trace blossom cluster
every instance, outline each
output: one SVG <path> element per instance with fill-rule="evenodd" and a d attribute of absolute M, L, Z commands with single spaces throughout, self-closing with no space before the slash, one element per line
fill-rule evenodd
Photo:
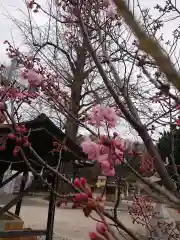
<path fill-rule="evenodd" d="M 118 164 L 122 161 L 124 148 L 122 140 L 118 138 L 118 137 L 117 133 L 113 133 L 113 137 L 103 135 L 100 135 L 98 141 L 94 143 L 88 136 L 81 144 L 82 150 L 88 155 L 88 159 L 91 160 L 97 160 L 99 163 L 101 167 L 102 171 L 103 174 L 107 176 L 114 176 L 115 172 L 114 165 Z M 92 108 L 92 112 L 89 116 L 88 123 L 98 128 L 102 126 L 108 127 L 107 128 L 107 130 L 116 126 L 118 118 L 117 114 L 114 108 L 106 107 L 98 105 Z"/>
<path fill-rule="evenodd" d="M 82 206 L 83 208 L 84 215 L 87 217 L 91 214 L 92 210 L 97 210 L 102 211 L 104 208 L 104 203 L 102 198 L 98 196 L 95 199 L 93 196 L 90 187 L 89 187 L 86 179 L 84 178 L 76 178 L 74 181 L 74 185 L 79 188 L 82 192 L 76 194 L 73 200 L 75 208 L 76 207 Z M 106 226 L 104 222 L 97 222 L 96 225 L 96 230 L 89 233 L 89 235 L 90 239 L 95 240 L 100 240 L 109 239 L 109 237 L 110 233 L 109 233 L 107 225 Z"/>
<path fill-rule="evenodd" d="M 53 72 L 48 70 L 47 68 L 42 66 L 40 59 L 33 56 L 28 56 L 22 53 L 18 48 L 14 48 L 8 41 L 3 42 L 8 45 L 8 46 L 6 50 L 9 57 L 14 59 L 15 58 L 18 64 L 24 67 L 24 69 L 22 70 L 20 75 L 21 79 L 24 79 L 28 81 L 28 90 L 22 91 L 21 90 L 14 87 L 12 88 L 8 88 L 7 94 L 5 94 L 6 98 L 12 98 L 18 101 L 18 100 L 22 100 L 30 104 L 31 103 L 30 99 L 33 98 L 37 98 L 40 94 L 44 96 L 46 98 L 48 98 L 48 101 L 52 101 L 50 100 L 55 98 L 57 103 L 64 106 L 69 104 L 69 99 L 67 91 L 64 90 L 63 86 L 59 85 L 59 80 L 57 74 Z M 3 91 L 3 92 L 6 91 L 6 87 Z M 33 92 L 30 90 L 33 89 Z"/>
<path fill-rule="evenodd" d="M 7 135 L 8 139 L 14 140 L 16 144 L 15 148 L 14 146 L 13 154 L 15 157 L 19 153 L 20 149 L 21 146 L 26 147 L 27 147 L 31 146 L 30 142 L 28 140 L 28 129 L 24 126 L 26 125 L 19 125 L 15 126 L 15 131 L 14 133 L 10 133 Z"/>
<path fill-rule="evenodd" d="M 27 79 L 29 84 L 30 85 L 34 87 L 42 86 L 41 85 L 43 80 L 43 76 L 34 70 L 27 70 L 25 69 L 22 73 L 22 75 L 21 73 L 22 78 Z"/>
<path fill-rule="evenodd" d="M 112 128 L 116 126 L 118 118 L 117 114 L 114 108 L 106 107 L 99 105 L 95 105 L 97 106 L 94 106 L 88 120 L 88 123 L 96 127 L 100 127 L 104 125 L 105 125 L 109 128 Z"/>
<path fill-rule="evenodd" d="M 18 63 L 24 66 L 26 68 L 22 71 L 21 76 L 21 78 L 29 80 L 28 81 L 29 85 L 33 87 L 36 86 L 36 87 L 41 85 L 43 81 L 43 72 L 41 68 L 35 66 L 38 66 L 40 60 L 32 57 L 29 57 L 21 53 L 18 48 L 14 48 L 8 41 L 6 41 L 3 43 L 8 45 L 8 46 L 6 50 L 9 57 L 9 58 L 16 59 L 17 63 Z"/>
<path fill-rule="evenodd" d="M 13 155 L 16 157 L 20 150 L 20 146 L 27 147 L 31 146 L 30 142 L 28 140 L 28 131 L 24 124 L 23 126 L 22 124 L 20 125 L 16 125 L 14 128 L 15 131 L 13 133 L 9 133 L 6 139 L 5 137 L 1 143 L 0 147 L 0 151 L 5 151 L 6 149 L 6 144 L 8 139 L 13 141 L 15 142 L 15 146 L 13 150 Z"/>
<path fill-rule="evenodd" d="M 115 175 L 115 171 L 114 166 L 121 163 L 123 156 L 124 147 L 121 140 L 115 137 L 111 139 L 110 139 L 105 136 L 100 136 L 99 141 L 98 139 L 97 143 L 92 141 L 91 140 L 90 138 L 86 138 L 81 144 L 83 151 L 84 152 L 88 155 L 88 159 L 91 160 L 97 160 L 101 167 L 102 173 L 104 175 L 109 176 L 113 176 Z"/>
<path fill-rule="evenodd" d="M 57 142 L 53 142 L 53 148 L 52 153 L 58 153 L 62 151 L 62 149 L 66 151 L 67 151 L 67 147 L 61 143 Z"/>
<path fill-rule="evenodd" d="M 33 99 L 37 98 L 38 94 L 34 92 L 35 93 L 31 92 L 30 92 L 26 90 L 22 91 L 20 89 L 13 87 L 2 87 L 0 90 L 0 96 L 4 96 L 4 101 L 13 100 L 17 103 L 21 102 L 22 100 L 25 104 L 26 103 L 30 104 L 32 99 Z"/>
<path fill-rule="evenodd" d="M 102 198 L 98 196 L 94 198 L 90 187 L 89 186 L 86 179 L 84 178 L 75 178 L 74 182 L 73 183 L 75 187 L 79 189 L 79 192 L 75 194 L 74 198 L 72 199 L 73 201 L 73 208 L 77 208 L 79 207 L 83 208 L 84 215 L 87 217 L 91 214 L 92 210 L 94 210 L 97 208 L 101 210 L 105 209 L 104 208 L 104 203 Z"/>
<path fill-rule="evenodd" d="M 153 203 L 149 196 L 134 196 L 132 204 L 133 205 L 129 206 L 129 213 L 131 216 L 133 220 L 133 222 L 135 222 L 144 226 L 148 229 L 150 235 L 152 236 L 154 231 L 159 231 L 161 232 L 162 240 L 164 236 L 166 240 L 167 236 L 169 240 L 174 240 L 179 239 L 179 235 L 180 231 L 178 230 L 176 222 L 170 219 L 165 220 L 160 218 L 159 216 L 159 212 L 155 211 L 155 206 L 154 208 Z"/>
<path fill-rule="evenodd" d="M 101 240 L 110 239 L 110 234 L 108 230 L 108 227 L 102 222 L 97 222 L 96 225 L 96 231 L 90 232 L 89 235 L 91 240 Z"/>
<path fill-rule="evenodd" d="M 146 177 L 151 176 L 155 170 L 154 161 L 152 157 L 146 152 L 142 152 L 144 153 L 139 153 L 140 163 L 140 171 L 141 173 L 146 175 Z"/>
<path fill-rule="evenodd" d="M 133 222 L 135 222 L 139 224 L 143 225 L 147 227 L 150 227 L 150 219 L 157 214 L 155 211 L 154 207 L 151 200 L 148 196 L 135 196 L 133 199 L 132 205 L 130 206 L 129 207 L 129 213 L 131 216 L 133 220 Z"/>

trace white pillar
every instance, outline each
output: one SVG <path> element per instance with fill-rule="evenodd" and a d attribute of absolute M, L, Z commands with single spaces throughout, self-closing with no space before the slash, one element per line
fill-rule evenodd
<path fill-rule="evenodd" d="M 120 195 L 121 199 L 124 199 L 124 194 L 123 191 Z"/>
<path fill-rule="evenodd" d="M 128 198 L 129 194 L 129 183 L 126 183 L 126 195 Z"/>
<path fill-rule="evenodd" d="M 138 197 L 140 194 L 140 187 L 138 185 L 137 192 Z"/>

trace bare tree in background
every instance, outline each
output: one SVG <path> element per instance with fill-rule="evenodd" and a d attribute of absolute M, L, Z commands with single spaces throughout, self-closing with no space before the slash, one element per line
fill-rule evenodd
<path fill-rule="evenodd" d="M 70 88 L 70 98 L 68 108 L 68 112 L 61 105 L 57 106 L 57 99 L 52 97 L 50 92 L 46 92 L 44 96 L 55 107 L 58 112 L 66 112 L 70 120 L 66 122 L 67 132 L 71 129 L 71 138 L 75 139 L 78 128 L 82 123 L 84 116 L 80 116 L 80 107 L 83 106 L 83 111 L 87 111 L 91 103 L 93 95 L 93 103 L 105 103 L 115 107 L 121 112 L 121 117 L 133 128 L 144 143 L 150 156 L 152 157 L 156 170 L 160 176 L 165 189 L 149 182 L 138 173 L 127 163 L 125 163 L 132 172 L 146 184 L 148 194 L 159 200 L 158 195 L 162 195 L 170 205 L 179 210 L 179 194 L 177 190 L 177 185 L 171 178 L 162 160 L 151 136 L 151 132 L 156 126 L 169 124 L 169 117 L 171 113 L 171 123 L 175 122 L 177 114 L 176 106 L 180 103 L 178 93 L 180 88 L 179 81 L 180 77 L 170 60 L 172 54 L 176 57 L 174 45 L 178 42 L 178 33 L 174 34 L 174 43 L 167 43 L 168 47 L 169 55 L 165 55 L 159 44 L 163 43 L 162 36 L 158 38 L 159 30 L 162 25 L 163 17 L 171 11 L 178 13 L 175 5 L 169 9 L 171 1 L 166 2 L 166 9 L 156 6 L 160 11 L 160 17 L 156 19 L 152 19 L 147 9 L 143 11 L 138 4 L 141 15 L 141 17 L 138 23 L 124 1 L 114 1 L 117 6 L 119 13 L 107 17 L 106 10 L 106 6 L 100 1 L 83 1 L 81 4 L 73 1 L 65 2 L 54 8 L 50 3 L 50 12 L 38 5 L 39 10 L 42 11 L 49 16 L 49 24 L 45 32 L 45 35 L 39 32 L 38 39 L 35 39 L 34 28 L 38 32 L 34 27 L 30 16 L 29 21 L 30 25 L 23 29 L 20 23 L 19 26 L 25 34 L 28 43 L 32 48 L 35 55 L 39 54 L 47 65 L 57 73 L 60 84 Z M 117 215 L 113 217 L 105 213 L 105 215 L 114 220 L 116 224 L 122 225 L 117 218 Z M 82 96 L 86 98 L 85 103 L 85 107 L 82 102 Z M 67 33 L 67 28 L 71 29 L 71 33 Z M 75 117 L 76 121 L 72 119 L 71 114 Z M 102 94 L 103 98 L 98 99 Z"/>
<path fill-rule="evenodd" d="M 104 91 L 104 87 L 101 81 L 98 81 L 97 75 L 98 74 L 87 50 L 84 38 L 80 36 L 76 22 L 72 26 L 71 21 L 62 22 L 57 19 L 61 17 L 61 13 L 55 5 L 53 1 L 49 1 L 47 9 L 43 11 L 47 18 L 47 25 L 39 27 L 37 23 L 34 20 L 30 10 L 28 13 L 27 19 L 21 21 L 14 19 L 13 20 L 24 35 L 24 41 L 31 50 L 31 54 L 40 58 L 43 59 L 44 65 L 49 69 L 56 74 L 59 82 L 59 87 L 64 89 L 68 93 L 69 97 L 67 101 L 69 102 L 68 111 L 76 118 L 83 121 L 86 120 L 87 112 L 91 109 L 92 105 L 100 103 L 108 98 L 108 94 Z M 78 122 L 72 121 L 72 117 L 68 119 L 64 125 L 65 120 L 63 116 L 64 110 L 61 104 L 57 106 L 57 99 L 53 99 L 50 92 L 42 96 L 40 100 L 44 106 L 48 105 L 51 110 L 51 117 L 55 117 L 56 113 L 61 113 L 61 124 L 66 130 L 67 135 L 74 140 L 76 139 L 78 128 Z M 93 29 L 89 31 L 92 39 L 94 38 Z M 66 111 L 65 115 L 68 115 Z"/>
<path fill-rule="evenodd" d="M 77 23 L 77 15 L 72 8 L 69 16 L 66 10 L 55 7 L 52 2 L 46 10 L 40 7 L 43 12 L 48 16 L 48 24 L 43 31 L 34 26 L 31 14 L 29 11 L 29 23 L 22 28 L 22 23 L 17 23 L 19 27 L 25 34 L 27 41 L 35 52 L 35 55 L 40 54 L 48 65 L 59 74 L 60 84 L 69 87 L 71 93 L 69 110 L 74 117 L 81 120 L 81 102 L 83 107 L 83 112 L 87 112 L 87 110 L 92 103 L 91 92 L 95 100 L 92 102 L 103 102 L 98 99 L 102 94 L 102 90 L 108 96 L 114 94 L 110 99 L 110 103 L 119 108 L 122 112 L 122 117 L 126 119 L 143 140 L 151 155 L 159 160 L 155 161 L 160 175 L 166 179 L 167 177 L 167 171 L 160 161 L 160 157 L 152 141 L 148 132 L 154 130 L 155 124 L 166 125 L 168 123 L 166 119 L 169 113 L 169 97 L 173 98 L 172 112 L 176 113 L 176 104 L 180 101 L 173 90 L 170 91 L 171 86 L 166 84 L 164 75 L 159 70 L 157 66 L 153 60 L 139 49 L 139 45 L 134 38 L 131 31 L 127 29 L 120 16 L 113 21 L 105 15 L 104 9 L 98 1 L 82 7 L 81 12 L 82 16 Z M 151 35 L 156 38 L 156 34 L 161 26 L 161 18 L 151 20 L 147 10 L 142 10 L 139 5 L 142 15 L 143 27 Z M 73 140 L 77 134 L 78 123 L 71 120 L 66 122 L 67 126 L 66 131 L 71 133 Z M 87 97 L 89 102 L 83 104 L 83 97 Z M 166 184 L 172 187 L 172 181 L 168 179 Z M 56 110 L 63 112 L 62 106 L 58 106 Z M 53 101 L 57 103 L 56 99 L 50 99 L 48 95 L 48 102 Z M 101 12 L 97 11 L 97 7 L 101 7 Z M 105 82 L 105 74 L 109 81 Z M 158 97 L 163 95 L 163 101 Z M 111 83 L 111 90 L 107 84 Z M 92 55 L 92 51 L 96 54 L 96 56 Z M 106 87 L 108 88 L 109 92 L 105 91 Z M 157 102 L 152 105 L 152 101 Z M 98 87 L 96 82 L 100 83 Z M 99 78 L 102 77 L 103 81 Z M 84 108 L 86 104 L 87 108 Z M 97 60 L 100 64 L 99 66 Z"/>

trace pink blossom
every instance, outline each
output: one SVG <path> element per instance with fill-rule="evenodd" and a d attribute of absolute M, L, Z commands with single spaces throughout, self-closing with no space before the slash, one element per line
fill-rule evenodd
<path fill-rule="evenodd" d="M 88 138 L 81 144 L 84 152 L 88 154 L 88 158 L 92 160 L 92 159 L 98 161 L 101 167 L 102 173 L 107 176 L 113 176 L 115 175 L 115 171 L 114 166 L 118 164 L 120 164 L 123 159 L 124 153 L 124 145 L 122 139 L 115 137 L 117 138 L 109 138 L 106 136 L 100 136 L 99 141 L 98 139 L 97 143 L 92 142 L 90 138 Z"/>
<path fill-rule="evenodd" d="M 109 161 L 104 161 L 100 163 L 101 168 L 103 175 L 108 176 L 114 176 L 115 175 L 115 171 L 113 166 L 111 165 Z"/>
<path fill-rule="evenodd" d="M 101 234 L 103 234 L 107 231 L 107 227 L 106 226 L 104 223 L 97 222 L 96 225 L 96 231 Z"/>
<path fill-rule="evenodd" d="M 111 169 L 102 169 L 102 174 L 106 176 L 114 176 L 115 174 L 115 169 L 113 168 L 109 168 Z"/>
<path fill-rule="evenodd" d="M 124 144 L 122 140 L 123 139 L 116 138 L 114 143 L 115 143 L 116 148 L 117 148 L 122 151 L 124 151 Z"/>
<path fill-rule="evenodd" d="M 103 119 L 104 121 L 104 114 L 103 112 L 104 108 L 102 106 L 98 105 L 92 108 L 92 112 L 90 116 L 89 123 L 98 127 L 100 127 L 102 124 Z"/>
<path fill-rule="evenodd" d="M 97 234 L 95 232 L 91 232 L 90 231 L 89 236 L 91 240 L 95 240 L 97 238 Z"/>
<path fill-rule="evenodd" d="M 117 157 L 114 161 L 114 164 L 117 165 L 121 163 L 121 159 L 120 161 Z"/>
<path fill-rule="evenodd" d="M 98 162 L 101 163 L 108 161 L 108 156 L 109 158 L 108 154 L 101 154 L 103 155 L 99 155 L 98 158 Z"/>
<path fill-rule="evenodd" d="M 80 187 L 81 185 L 80 179 L 79 178 L 75 178 L 74 183 L 74 184 L 76 187 Z"/>
<path fill-rule="evenodd" d="M 99 234 L 95 232 L 90 232 L 89 235 L 90 239 L 93 240 L 105 240 L 105 238 Z"/>
<path fill-rule="evenodd" d="M 108 126 L 111 127 L 115 127 L 115 126 L 117 122 L 117 115 L 114 108 L 104 108 L 103 113 L 104 111 L 104 119 L 108 122 Z"/>
<path fill-rule="evenodd" d="M 29 70 L 27 73 L 27 78 L 30 85 L 35 86 L 40 86 L 42 82 L 43 78 L 42 75 L 39 74 L 32 70 Z"/>
<path fill-rule="evenodd" d="M 91 160 L 96 160 L 98 156 L 99 152 L 99 149 L 98 144 L 97 144 L 93 142 L 92 142 L 90 138 L 88 138 L 82 142 L 81 145 L 82 148 L 84 153 L 86 153 L 88 155 L 88 159 Z"/>
<path fill-rule="evenodd" d="M 100 145 L 99 148 L 99 153 L 102 154 L 107 154 L 109 152 L 109 148 L 103 145 Z"/>
<path fill-rule="evenodd" d="M 101 168 L 106 171 L 111 168 L 110 163 L 108 161 L 104 161 L 99 164 L 101 164 Z"/>
<path fill-rule="evenodd" d="M 118 149 L 115 149 L 115 157 L 119 159 L 120 161 L 123 157 L 124 153 Z"/>
<path fill-rule="evenodd" d="M 88 201 L 88 194 L 84 193 L 78 193 L 75 195 L 74 202 L 83 202 Z"/>
<path fill-rule="evenodd" d="M 107 140 L 107 136 L 105 135 L 100 135 L 98 143 L 99 142 L 101 144 L 105 144 L 103 143 Z"/>
<path fill-rule="evenodd" d="M 16 139 L 16 138 L 15 134 L 11 133 L 10 134 L 9 133 L 7 137 L 12 140 Z"/>
<path fill-rule="evenodd" d="M 4 144 L 0 146 L 0 151 L 4 151 L 6 148 L 6 146 Z"/>
<path fill-rule="evenodd" d="M 80 182 L 83 186 L 86 185 L 87 181 L 86 179 L 82 177 L 81 179 L 80 177 Z"/>
<path fill-rule="evenodd" d="M 114 108 L 105 107 L 98 105 L 92 108 L 92 112 L 89 118 L 89 122 L 90 124 L 95 126 L 98 127 L 102 126 L 104 122 L 105 123 L 108 124 L 108 127 L 112 128 L 113 126 L 114 128 L 117 122 L 117 117 L 118 119 L 116 112 Z"/>
<path fill-rule="evenodd" d="M 20 148 L 19 146 L 15 146 L 14 150 L 13 151 L 13 156 L 17 156 L 18 152 L 19 154 Z"/>
<path fill-rule="evenodd" d="M 179 128 L 180 126 L 180 119 L 176 120 L 176 124 Z"/>

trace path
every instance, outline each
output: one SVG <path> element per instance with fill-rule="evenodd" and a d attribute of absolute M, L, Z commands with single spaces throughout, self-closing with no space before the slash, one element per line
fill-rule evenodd
<path fill-rule="evenodd" d="M 95 230 L 95 221 L 90 218 L 85 218 L 83 212 L 79 209 L 69 209 L 57 208 L 56 211 L 55 217 L 54 232 L 56 239 L 60 240 L 63 236 L 64 239 L 73 240 L 89 240 L 88 232 Z M 48 202 L 44 200 L 37 198 L 28 197 L 23 200 L 23 204 L 21 210 L 20 216 L 25 223 L 25 227 L 29 227 L 35 229 L 42 229 L 46 227 L 46 223 L 48 207 Z M 119 214 L 121 219 L 123 219 L 123 223 L 128 227 L 135 230 L 140 230 L 141 226 L 137 225 L 133 225 L 130 217 L 125 210 Z M 0 196 L 0 204 L 3 205 L 12 197 L 9 196 Z M 97 215 L 93 214 L 93 217 L 98 218 Z M 10 210 L 14 212 L 14 207 Z"/>
<path fill-rule="evenodd" d="M 66 209 L 62 208 L 58 208 L 57 207 L 55 217 L 54 232 L 56 239 L 60 240 L 63 236 L 64 239 L 73 240 L 84 240 L 89 239 L 88 232 L 95 230 L 95 221 L 90 218 L 85 218 L 81 209 L 72 209 L 68 208 Z M 26 197 L 23 201 L 23 205 L 21 211 L 20 217 L 25 221 L 25 227 L 28 227 L 36 229 L 41 229 L 46 227 L 46 223 L 48 207 L 48 202 L 39 198 Z M 126 206 L 127 208 L 127 203 L 123 203 L 124 212 L 123 210 L 118 212 L 120 218 L 125 226 L 135 231 L 142 232 L 143 228 L 139 225 L 133 224 L 131 218 L 125 210 Z M 180 219 L 180 215 L 174 210 L 170 210 L 170 215 L 177 220 Z M 12 197 L 6 196 L 0 196 L 0 204 L 3 205 L 8 200 Z M 97 218 L 96 214 L 92 215 Z M 110 206 L 106 208 L 110 210 Z M 11 210 L 14 211 L 14 208 Z"/>

